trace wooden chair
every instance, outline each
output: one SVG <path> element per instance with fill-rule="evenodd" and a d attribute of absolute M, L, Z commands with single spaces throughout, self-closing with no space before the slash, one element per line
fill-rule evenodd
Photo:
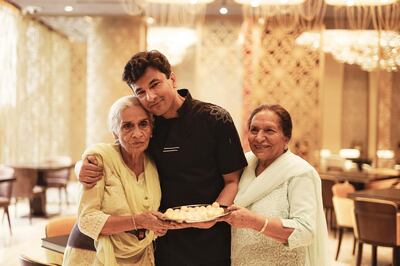
<path fill-rule="evenodd" d="M 58 188 L 59 192 L 59 201 L 60 207 L 61 209 L 62 199 L 62 190 L 64 190 L 67 206 L 69 203 L 68 199 L 67 186 L 71 172 L 71 168 L 66 169 L 50 171 L 46 171 L 44 175 L 44 179 L 46 183 L 46 187 L 49 188 Z M 68 156 L 54 156 L 56 157 L 51 157 L 46 159 L 44 162 L 47 163 L 53 163 L 61 165 L 65 165 L 68 166 L 72 164 L 72 159 Z"/>
<path fill-rule="evenodd" d="M 45 233 L 46 237 L 53 237 L 58 236 L 69 235 L 77 219 L 76 216 L 61 216 L 59 217 L 55 217 L 49 220 L 45 228 Z M 46 249 L 45 251 L 47 259 L 47 260 L 56 264 L 61 265 L 63 260 L 63 254 L 62 254 Z"/>
<path fill-rule="evenodd" d="M 20 265 L 23 266 L 47 266 L 51 264 L 45 264 L 38 262 L 32 260 L 25 256 L 26 255 L 21 254 L 19 258 L 20 260 Z"/>
<path fill-rule="evenodd" d="M 400 215 L 398 212 L 398 207 L 394 202 L 382 200 L 363 198 L 356 198 L 354 202 L 355 210 L 356 227 L 358 235 L 358 248 L 356 264 L 357 266 L 361 265 L 363 243 L 372 245 L 372 250 L 371 265 L 377 265 L 377 246 L 392 247 L 393 249 L 393 261 L 392 265 L 399 265 L 400 263 L 399 257 L 400 251 Z"/>
<path fill-rule="evenodd" d="M 322 195 L 323 205 L 327 222 L 330 229 L 334 231 L 335 224 L 334 219 L 335 219 L 334 212 L 334 208 L 332 199 L 333 197 L 332 188 L 336 183 L 336 181 L 327 178 L 323 178 L 323 176 L 321 176 Z"/>
<path fill-rule="evenodd" d="M 59 216 L 61 217 L 56 217 L 49 220 L 45 228 L 45 233 L 46 237 L 49 237 L 58 236 L 71 234 L 70 233 L 76 221 L 76 216 Z"/>
<path fill-rule="evenodd" d="M 355 189 L 350 183 L 346 182 L 344 183 L 338 183 L 332 186 L 333 198 L 332 198 L 336 220 L 336 224 L 338 232 L 338 243 L 336 255 L 335 260 L 337 260 L 339 255 L 342 240 L 343 236 L 344 230 L 350 229 L 353 230 L 355 221 L 354 220 L 354 203 L 352 199 L 347 198 L 347 194 L 355 191 Z M 353 248 L 353 255 L 355 251 L 356 237 L 354 235 Z"/>
<path fill-rule="evenodd" d="M 2 165 L 0 165 L 0 208 L 3 208 L 4 211 L 2 220 L 4 220 L 4 216 L 7 215 L 8 223 L 9 225 L 10 235 L 12 235 L 12 230 L 9 211 L 9 206 L 11 202 L 11 197 L 13 182 L 15 181 L 14 172 L 13 168 Z"/>
<path fill-rule="evenodd" d="M 36 185 L 37 183 L 37 174 L 36 170 L 28 168 L 22 168 L 14 167 L 14 174 L 16 178 L 16 182 L 13 186 L 12 192 L 12 196 L 15 197 L 15 215 L 17 215 L 17 203 L 20 198 L 27 198 L 29 201 L 29 208 L 30 210 L 28 215 L 30 223 L 32 223 L 32 216 L 33 208 L 32 204 L 34 204 L 33 199 L 36 198 L 41 198 L 45 203 L 45 192 L 43 188 Z"/>

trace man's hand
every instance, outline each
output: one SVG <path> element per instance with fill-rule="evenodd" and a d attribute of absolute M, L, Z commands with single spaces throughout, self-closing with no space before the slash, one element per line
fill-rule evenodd
<path fill-rule="evenodd" d="M 78 177 L 83 186 L 88 189 L 94 187 L 99 180 L 103 177 L 103 167 L 99 166 L 99 164 L 96 157 L 92 155 L 88 155 L 84 160 L 80 169 Z"/>

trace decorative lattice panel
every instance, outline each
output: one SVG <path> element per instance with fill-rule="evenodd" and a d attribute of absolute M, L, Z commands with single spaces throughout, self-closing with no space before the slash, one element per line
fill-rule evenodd
<path fill-rule="evenodd" d="M 395 156 L 397 164 L 400 164 L 400 129 L 399 122 L 398 122 L 400 118 L 400 105 L 398 104 L 400 101 L 400 71 L 393 73 L 393 77 L 392 104 L 391 102 L 392 110 L 391 130 L 392 142 L 392 148 L 395 152 Z"/>
<path fill-rule="evenodd" d="M 2 147 L 1 162 L 16 163 L 23 162 L 34 163 L 39 162 L 49 156 L 65 154 L 69 155 L 69 100 L 70 78 L 70 50 L 69 41 L 64 37 L 35 21 L 22 17 L 18 11 L 14 11 L 10 8 L 2 6 L 0 10 L 0 16 L 3 20 L 2 28 L 13 30 L 2 36 L 1 45 L 4 45 L 6 53 L 10 53 L 12 60 L 8 61 L 9 65 L 3 68 L 6 74 L 2 79 L 8 80 L 7 86 L 0 85 L 1 95 L 5 95 L 8 103 L 0 103 L 1 114 L 6 109 L 6 116 L 0 142 Z"/>
<path fill-rule="evenodd" d="M 391 125 L 392 89 L 393 86 L 392 81 L 392 73 L 380 71 L 379 75 L 378 92 L 378 131 L 377 142 L 378 140 L 377 149 L 391 149 Z"/>
<path fill-rule="evenodd" d="M 70 100 L 71 98 L 70 108 L 71 106 L 70 118 L 71 124 L 70 131 L 71 155 L 74 160 L 79 160 L 86 146 L 86 108 L 87 78 L 86 71 L 87 67 L 86 60 L 86 44 L 72 43 L 71 48 L 71 95 Z"/>
<path fill-rule="evenodd" d="M 242 77 L 241 54 L 241 44 L 239 38 L 241 20 L 226 18 L 207 18 L 201 30 L 201 41 L 199 45 L 198 50 L 196 93 L 196 97 L 204 101 L 211 102 L 221 106 L 228 110 L 232 116 L 238 130 L 241 124 L 242 116 L 241 112 L 242 100 Z"/>
<path fill-rule="evenodd" d="M 301 155 L 309 161 L 315 163 L 317 159 L 314 153 L 320 149 L 320 83 L 321 71 L 320 56 L 319 52 L 312 51 L 302 47 L 296 46 L 294 42 L 296 37 L 300 34 L 299 30 L 293 29 L 289 30 L 282 27 L 269 28 L 267 23 L 265 28 L 260 28 L 260 24 L 253 24 L 252 33 L 246 33 L 246 38 L 256 38 L 251 41 L 252 51 L 245 54 L 252 57 L 252 70 L 246 72 L 250 76 L 245 76 L 244 79 L 249 79 L 252 83 L 251 87 L 252 109 L 263 103 L 275 104 L 279 104 L 286 108 L 291 114 L 294 126 L 291 144 L 291 150 Z"/>
<path fill-rule="evenodd" d="M 87 57 L 87 77 L 88 81 L 87 102 L 87 145 L 100 142 L 106 142 L 113 141 L 113 138 L 107 127 L 107 118 L 108 112 L 113 102 L 124 95 L 132 94 L 129 88 L 122 80 L 123 68 L 132 55 L 144 48 L 145 33 L 144 32 L 144 23 L 140 17 L 128 17 L 124 18 L 116 17 L 99 17 L 92 20 L 88 30 Z"/>

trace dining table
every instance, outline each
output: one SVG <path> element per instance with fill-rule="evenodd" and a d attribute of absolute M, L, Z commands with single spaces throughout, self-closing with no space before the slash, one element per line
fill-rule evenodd
<path fill-rule="evenodd" d="M 43 191 L 43 193 L 33 193 L 33 198 L 29 200 L 31 201 L 30 203 L 31 212 L 32 216 L 48 217 L 46 209 L 46 192 L 45 194 L 47 184 L 45 178 L 46 173 L 50 172 L 74 168 L 75 163 L 61 164 L 56 162 L 43 162 L 41 163 L 22 163 L 10 164 L 9 166 L 13 168 L 16 172 L 21 171 L 28 171 L 32 173 L 31 178 L 36 178 L 35 185 L 32 189 Z M 19 177 L 16 175 L 17 179 Z"/>
<path fill-rule="evenodd" d="M 357 190 L 361 190 L 365 188 L 369 184 L 378 181 L 382 181 L 392 179 L 396 179 L 400 178 L 400 172 L 396 170 L 392 169 L 382 169 L 376 168 L 378 169 L 372 169 L 368 171 L 364 170 L 360 171 L 359 170 L 343 171 L 336 170 L 326 171 L 328 170 L 318 171 L 321 178 L 322 179 L 332 180 L 336 182 L 342 182 L 347 181 L 353 184 Z"/>
<path fill-rule="evenodd" d="M 362 198 L 375 199 L 382 200 L 391 201 L 395 203 L 400 207 L 400 189 L 396 188 L 386 188 L 382 189 L 374 189 L 362 190 L 351 193 L 348 194 L 348 198 L 353 199 L 361 197 Z"/>

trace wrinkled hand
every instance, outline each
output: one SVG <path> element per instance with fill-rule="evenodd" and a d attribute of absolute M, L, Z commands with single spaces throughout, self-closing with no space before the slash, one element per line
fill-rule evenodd
<path fill-rule="evenodd" d="M 103 167 L 99 166 L 99 164 L 96 157 L 92 155 L 88 155 L 83 161 L 79 174 L 78 178 L 79 180 L 85 188 L 90 188 L 94 187 L 97 183 L 103 176 Z"/>
<path fill-rule="evenodd" d="M 164 235 L 168 229 L 172 228 L 171 227 L 170 223 L 161 219 L 162 215 L 162 213 L 155 211 L 148 211 L 135 215 L 134 217 L 136 225 L 139 228 L 143 228 L 154 231 L 156 235 Z"/>
<path fill-rule="evenodd" d="M 228 207 L 227 211 L 232 213 L 225 216 L 219 218 L 218 221 L 224 221 L 228 223 L 232 226 L 238 228 L 247 228 L 248 226 L 249 221 L 254 215 L 254 213 L 253 213 L 247 209 L 236 205 L 232 205 Z"/>

